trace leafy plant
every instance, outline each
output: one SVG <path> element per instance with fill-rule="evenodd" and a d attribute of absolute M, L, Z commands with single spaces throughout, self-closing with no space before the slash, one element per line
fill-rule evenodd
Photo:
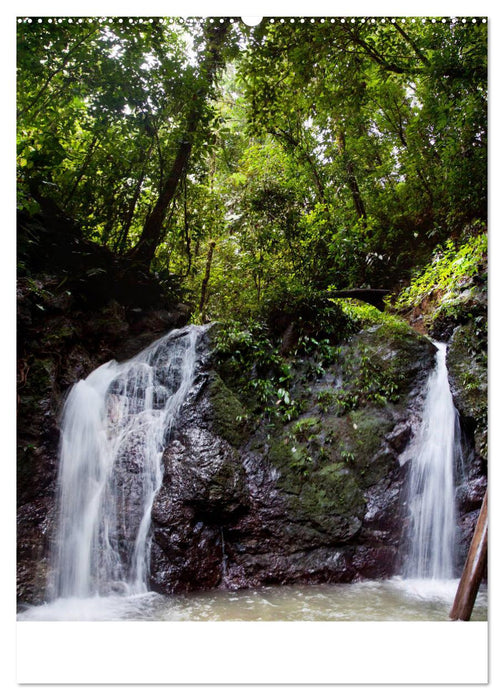
<path fill-rule="evenodd" d="M 287 422 L 297 416 L 301 410 L 301 403 L 293 399 L 289 387 L 293 377 L 290 366 L 281 355 L 268 336 L 264 326 L 256 323 L 246 327 L 237 322 L 230 322 L 221 326 L 216 339 L 216 356 L 217 364 L 228 379 L 237 389 L 248 403 L 252 405 L 255 412 L 278 417 Z"/>

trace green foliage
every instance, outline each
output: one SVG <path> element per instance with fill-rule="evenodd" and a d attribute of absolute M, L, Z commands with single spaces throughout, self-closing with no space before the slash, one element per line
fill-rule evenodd
<path fill-rule="evenodd" d="M 283 358 L 268 336 L 265 327 L 256 323 L 245 327 L 236 322 L 229 322 L 220 328 L 216 338 L 216 355 L 217 365 L 225 378 L 239 393 L 245 403 L 255 414 L 279 417 L 285 421 L 290 421 L 301 411 L 301 405 L 291 397 L 290 388 L 292 377 L 290 365 Z"/>
<path fill-rule="evenodd" d="M 457 298 L 462 288 L 485 268 L 487 256 L 487 237 L 485 233 L 469 237 L 467 241 L 457 245 L 456 241 L 450 240 L 435 250 L 431 263 L 424 269 L 418 272 L 413 278 L 408 288 L 402 291 L 396 302 L 397 310 L 404 310 L 413 306 L 419 306 L 426 299 L 436 297 L 441 305 L 449 304 Z"/>
<path fill-rule="evenodd" d="M 95 18 L 85 22 L 61 23 L 21 23 L 18 27 L 18 174 L 20 207 L 31 209 L 34 201 L 48 196 L 68 215 L 79 219 L 91 238 L 123 252 L 137 242 L 146 219 L 172 166 L 174 154 L 186 135 L 195 95 L 214 95 L 208 77 L 202 69 L 208 49 L 204 36 L 205 24 L 203 20 L 193 24 L 192 41 L 200 61 L 188 61 L 186 39 L 178 24 L 151 20 L 114 18 L 104 22 Z M 201 166 L 208 152 L 208 136 L 213 113 L 208 104 L 202 102 L 193 139 L 193 169 Z"/>
<path fill-rule="evenodd" d="M 66 216 L 77 220 L 88 237 L 127 257 L 140 240 L 156 205 L 164 207 L 152 270 L 173 289 L 183 288 L 188 301 L 198 309 L 210 240 L 216 243 L 200 320 L 234 318 L 244 322 L 292 316 L 302 320 L 301 337 L 336 341 L 351 331 L 352 319 L 319 297 L 329 290 L 357 286 L 393 287 L 407 278 L 410 269 L 426 263 L 435 248 L 441 257 L 452 255 L 451 265 L 440 263 L 435 270 L 448 276 L 456 271 L 455 257 L 444 247 L 450 233 L 459 238 L 466 223 L 486 216 L 486 25 L 482 23 L 440 22 L 263 22 L 252 30 L 235 21 L 219 48 L 219 69 L 211 63 L 216 54 L 210 21 L 194 19 L 184 25 L 166 19 L 118 18 L 18 24 L 18 205 L 32 214 L 52 201 Z M 190 145 L 190 153 L 170 198 L 165 193 L 183 144 Z M 478 251 L 461 251 L 462 262 Z M 410 299 L 423 291 L 410 289 Z"/>
<path fill-rule="evenodd" d="M 343 415 L 369 404 L 381 406 L 389 402 L 393 403 L 399 401 L 401 386 L 405 377 L 404 373 L 392 362 L 386 362 L 376 351 L 364 344 L 358 343 L 354 349 L 343 357 L 342 368 L 345 388 L 334 391 L 330 399 L 330 405 L 335 411 L 337 415 Z M 322 400 L 322 412 L 329 402 L 329 396 L 323 395 Z"/>
<path fill-rule="evenodd" d="M 317 405 L 322 414 L 324 414 L 331 410 L 335 406 L 336 400 L 335 392 L 331 390 L 326 389 L 319 392 L 316 397 L 317 401 Z"/>
<path fill-rule="evenodd" d="M 321 420 L 315 417 L 306 417 L 298 420 L 293 426 L 291 430 L 293 436 L 300 442 L 308 442 L 316 436 L 320 432 L 321 426 Z"/>
<path fill-rule="evenodd" d="M 487 233 L 481 233 L 481 227 L 478 225 L 467 230 L 465 238 L 458 242 L 450 240 L 443 246 L 435 250 L 431 263 L 414 276 L 409 287 L 403 290 L 396 302 L 396 307 L 399 312 L 406 313 L 416 309 L 422 309 L 426 329 L 436 337 L 443 333 L 443 328 L 453 328 L 456 324 L 472 322 L 479 351 L 486 353 L 487 338 L 486 288 L 487 284 Z"/>
<path fill-rule="evenodd" d="M 344 311 L 342 306 L 327 299 L 328 294 L 303 285 L 293 280 L 282 284 L 278 283 L 269 290 L 260 308 L 260 315 L 267 319 L 269 325 L 273 332 L 280 333 L 286 330 L 289 324 L 294 323 L 301 335 L 299 346 L 299 351 L 309 354 L 317 350 L 321 356 L 332 353 L 328 346 L 340 342 L 356 331 L 357 325 L 349 315 Z"/>
<path fill-rule="evenodd" d="M 390 312 L 382 312 L 371 305 L 357 300 L 347 299 L 332 299 L 331 301 L 338 306 L 344 315 L 349 318 L 349 322 L 353 325 L 354 332 L 371 327 L 378 327 L 378 334 L 392 339 L 395 335 L 399 338 L 406 336 L 411 332 L 408 323 L 401 317 Z"/>
<path fill-rule="evenodd" d="M 255 134 L 271 134 L 297 164 L 301 177 L 306 178 L 308 203 L 298 225 L 306 259 L 314 278 L 317 273 L 332 276 L 338 287 L 387 280 L 395 281 L 414 261 L 446 236 L 444 232 L 486 212 L 486 25 L 479 23 L 469 26 L 456 20 L 445 23 L 378 23 L 367 21 L 352 24 L 308 23 L 262 25 L 254 31 L 254 40 L 240 65 L 249 107 L 249 116 Z"/>

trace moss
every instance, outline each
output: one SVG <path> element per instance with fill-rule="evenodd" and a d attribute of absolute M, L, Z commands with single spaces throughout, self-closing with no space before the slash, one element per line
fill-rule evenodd
<path fill-rule="evenodd" d="M 322 424 L 320 419 L 316 417 L 306 417 L 298 420 L 293 426 L 291 430 L 292 434 L 300 441 L 308 441 L 312 437 L 320 433 Z"/>
<path fill-rule="evenodd" d="M 314 474 L 314 478 L 303 490 L 301 499 L 304 506 L 312 503 L 316 512 L 330 515 L 336 513 L 340 515 L 363 517 L 365 508 L 365 502 L 363 494 L 352 472 L 343 462 L 327 464 Z"/>
<path fill-rule="evenodd" d="M 279 486 L 286 495 L 291 519 L 304 523 L 306 528 L 322 529 L 338 539 L 344 540 L 354 533 L 365 511 L 365 501 L 362 491 L 352 470 L 343 462 L 328 462 L 314 446 L 308 442 L 300 442 L 296 436 L 280 434 L 270 439 L 268 459 L 279 471 Z M 305 418 L 302 423 L 318 429 L 323 427 L 319 420 Z"/>
<path fill-rule="evenodd" d="M 301 480 L 297 478 L 298 489 L 291 491 L 288 503 L 292 519 L 306 524 L 307 529 L 313 527 L 330 534 L 335 540 L 344 541 L 353 535 L 359 528 L 364 516 L 366 504 L 363 494 L 351 470 L 341 463 L 326 464 L 322 469 L 311 471 L 308 478 Z M 292 482 L 297 477 L 291 477 L 290 489 L 292 489 Z"/>
<path fill-rule="evenodd" d="M 236 447 L 241 446 L 246 438 L 246 429 L 247 423 L 246 410 L 233 391 L 232 392 L 216 372 L 210 374 L 210 380 L 208 388 L 209 396 L 212 408 L 211 422 L 213 431 L 218 435 L 226 440 L 232 445 Z"/>
<path fill-rule="evenodd" d="M 382 324 L 359 334 L 351 345 L 345 359 L 345 374 L 344 379 L 347 389 L 357 393 L 365 400 L 383 405 L 388 401 L 399 401 L 411 388 L 413 383 L 418 380 L 419 372 L 434 367 L 435 347 L 428 339 L 402 323 Z"/>
<path fill-rule="evenodd" d="M 312 465 L 313 460 L 309 453 L 307 446 L 297 443 L 297 441 L 289 439 L 289 437 L 281 433 L 279 436 L 271 438 L 268 449 L 267 456 L 271 463 L 283 473 L 306 473 L 306 470 Z"/>
<path fill-rule="evenodd" d="M 328 459 L 348 465 L 352 470 L 360 486 L 366 488 L 376 483 L 382 478 L 396 465 L 395 456 L 384 447 L 385 435 L 393 429 L 394 421 L 391 414 L 383 410 L 368 408 L 352 411 L 343 417 L 329 416 L 324 420 L 325 426 L 325 445 Z"/>

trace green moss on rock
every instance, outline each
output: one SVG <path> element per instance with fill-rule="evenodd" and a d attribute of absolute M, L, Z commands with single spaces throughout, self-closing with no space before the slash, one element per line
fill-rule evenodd
<path fill-rule="evenodd" d="M 325 533 L 335 542 L 343 542 L 354 536 L 361 526 L 366 506 L 363 493 L 350 469 L 341 463 L 326 464 L 322 469 L 314 469 L 303 478 L 296 470 L 289 476 L 284 473 L 282 483 L 289 494 L 288 503 L 291 520 L 302 523 L 307 531 L 313 530 Z"/>
<path fill-rule="evenodd" d="M 324 453 L 330 461 L 341 462 L 350 466 L 360 486 L 366 488 L 376 483 L 388 473 L 396 464 L 396 459 L 394 455 L 387 447 L 385 437 L 393 429 L 394 421 L 392 414 L 384 409 L 368 407 L 352 411 L 344 416 L 334 416 L 328 415 L 323 417 L 324 433 Z"/>
<path fill-rule="evenodd" d="M 302 524 L 306 531 L 303 538 L 309 538 L 308 532 L 321 530 L 330 536 L 335 541 L 344 541 L 354 535 L 360 527 L 365 509 L 365 502 L 363 493 L 351 469 L 343 462 L 328 463 L 322 458 L 318 458 L 319 453 L 306 443 L 300 443 L 294 438 L 280 435 L 270 441 L 268 459 L 279 471 L 279 487 L 287 496 L 287 502 L 290 514 L 288 519 Z"/>
<path fill-rule="evenodd" d="M 235 394 L 224 382 L 216 372 L 211 372 L 208 387 L 208 396 L 212 406 L 211 418 L 212 428 L 215 433 L 226 440 L 235 447 L 242 445 L 246 437 L 246 410 Z"/>

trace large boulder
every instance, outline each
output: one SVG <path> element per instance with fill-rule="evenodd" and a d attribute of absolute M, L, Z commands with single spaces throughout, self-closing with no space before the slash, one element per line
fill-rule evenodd
<path fill-rule="evenodd" d="M 247 416 L 247 397 L 230 388 L 226 367 L 221 374 L 212 358 L 213 332 L 205 340 L 196 382 L 181 412 L 177 428 L 164 452 L 164 481 L 153 506 L 153 544 L 151 554 L 151 586 L 161 592 L 217 587 L 236 588 L 275 583 L 314 582 L 346 582 L 363 578 L 382 578 L 397 572 L 404 524 L 404 485 L 408 467 L 399 460 L 418 423 L 426 378 L 432 366 L 435 349 L 429 341 L 404 326 L 376 326 L 353 336 L 326 371 L 313 377 L 308 362 L 300 362 L 293 381 L 292 396 L 303 397 L 304 412 L 287 422 L 265 415 Z"/>

